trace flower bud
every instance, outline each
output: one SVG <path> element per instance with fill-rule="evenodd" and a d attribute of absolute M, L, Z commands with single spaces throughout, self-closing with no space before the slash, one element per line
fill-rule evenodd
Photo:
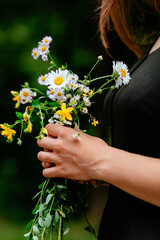
<path fill-rule="evenodd" d="M 102 56 L 98 56 L 98 60 L 101 61 L 103 61 L 103 56 L 101 55 Z"/>

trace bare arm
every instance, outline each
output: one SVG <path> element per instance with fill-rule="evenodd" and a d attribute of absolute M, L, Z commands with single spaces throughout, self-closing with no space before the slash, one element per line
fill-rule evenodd
<path fill-rule="evenodd" d="M 50 166 L 42 171 L 45 177 L 60 177 L 78 180 L 91 180 L 95 179 L 104 181 L 114 185 L 127 192 L 139 198 L 155 205 L 160 206 L 160 159 L 152 158 L 131 153 L 108 146 L 104 141 L 98 138 L 87 135 L 88 134 L 81 133 L 81 140 L 74 139 L 72 135 L 76 132 L 74 129 L 51 124 L 46 126 L 49 134 L 52 138 L 46 137 L 39 141 L 38 140 L 38 145 L 47 150 L 39 152 L 38 157 L 42 162 L 50 163 L 54 163 L 56 166 Z"/>

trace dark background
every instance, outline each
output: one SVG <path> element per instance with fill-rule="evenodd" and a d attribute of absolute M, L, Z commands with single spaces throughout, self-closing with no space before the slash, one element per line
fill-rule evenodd
<path fill-rule="evenodd" d="M 6 122 L 13 123 L 16 119 L 14 105 L 10 91 L 21 89 L 20 85 L 27 81 L 34 87 L 38 87 L 37 80 L 38 76 L 46 71 L 48 65 L 40 60 L 35 61 L 31 56 L 31 51 L 44 36 L 49 35 L 53 37 L 53 42 L 51 45 L 51 54 L 59 65 L 67 63 L 69 68 L 75 73 L 82 77 L 88 73 L 99 55 L 103 55 L 104 61 L 94 70 L 93 77 L 111 73 L 112 69 L 112 59 L 107 56 L 100 42 L 98 28 L 98 16 L 99 12 L 94 10 L 98 7 L 97 1 L 93 0 L 87 0 L 76 1 L 70 0 L 66 1 L 42 0 L 7 0 L 0 4 L 0 102 L 0 123 Z M 34 203 L 30 200 L 37 191 L 37 187 L 43 180 L 41 163 L 37 159 L 38 148 L 35 140 L 33 134 L 29 135 L 24 135 L 22 146 L 17 146 L 15 142 L 11 144 L 6 143 L 4 138 L 0 136 L 0 232 L 4 240 L 9 239 L 8 235 L 2 234 L 2 229 L 6 229 L 5 226 L 10 227 L 10 224 L 14 230 L 18 226 L 13 224 L 26 224 L 31 216 L 31 212 Z M 95 97 L 96 103 L 91 111 L 101 124 L 96 128 L 90 127 L 88 123 L 84 123 L 89 134 L 98 136 L 104 138 L 103 105 L 103 101 L 106 93 Z M 113 32 L 110 37 L 112 41 L 111 47 L 113 52 L 117 59 L 122 60 L 130 66 L 135 62 L 136 58 L 121 42 Z M 93 191 L 89 210 L 92 217 L 97 220 L 101 214 L 106 196 L 106 190 L 100 188 Z M 15 240 L 21 239 L 14 235 L 10 239 Z M 98 85 L 102 83 L 95 83 Z"/>

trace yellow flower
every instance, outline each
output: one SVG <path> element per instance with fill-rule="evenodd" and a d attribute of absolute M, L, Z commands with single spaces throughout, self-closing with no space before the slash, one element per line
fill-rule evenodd
<path fill-rule="evenodd" d="M 48 135 L 48 132 L 46 128 L 45 127 L 42 129 L 42 133 Z"/>
<path fill-rule="evenodd" d="M 3 124 L 0 124 L 0 128 L 4 129 L 1 131 L 1 135 L 5 137 L 10 141 L 14 140 L 13 139 L 13 137 L 16 133 L 16 131 L 7 126 Z"/>
<path fill-rule="evenodd" d="M 20 95 L 18 93 L 15 97 L 14 95 L 14 99 L 13 97 L 12 100 L 18 102 L 15 104 L 15 108 L 18 108 L 20 105 Z"/>
<path fill-rule="evenodd" d="M 30 121 L 27 126 L 27 127 L 29 131 L 30 134 L 32 131 L 32 123 Z"/>
<path fill-rule="evenodd" d="M 89 92 L 90 96 L 92 96 L 94 92 L 93 90 L 90 90 L 90 94 Z"/>
<path fill-rule="evenodd" d="M 28 105 L 27 109 L 30 113 L 31 112 L 33 111 L 33 107 L 29 106 Z"/>
<path fill-rule="evenodd" d="M 91 124 L 95 126 L 99 124 L 99 123 L 95 118 Z"/>
<path fill-rule="evenodd" d="M 85 93 L 84 92 L 83 97 L 87 97 L 87 93 Z"/>
<path fill-rule="evenodd" d="M 74 108 L 72 107 L 70 107 L 66 108 L 66 103 L 62 103 L 61 106 L 61 110 L 59 110 L 55 113 L 62 116 L 63 121 L 66 119 L 72 121 L 72 117 L 70 113 L 72 112 Z"/>
<path fill-rule="evenodd" d="M 26 123 L 28 120 L 28 114 L 26 112 L 23 114 L 23 118 Z"/>

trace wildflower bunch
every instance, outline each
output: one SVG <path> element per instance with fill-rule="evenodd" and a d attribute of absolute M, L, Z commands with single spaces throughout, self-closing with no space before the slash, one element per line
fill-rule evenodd
<path fill-rule="evenodd" d="M 36 137 L 37 139 L 41 139 L 48 134 L 45 126 L 47 122 L 71 127 L 77 129 L 77 131 L 72 137 L 80 141 L 81 140 L 80 131 L 80 119 L 81 115 L 87 115 L 90 123 L 94 126 L 100 123 L 89 112 L 89 107 L 93 105 L 92 98 L 96 95 L 107 89 L 114 89 L 129 83 L 130 79 L 128 68 L 123 62 L 113 62 L 113 71 L 111 75 L 103 76 L 92 79 L 91 74 L 99 62 L 103 60 L 102 56 L 98 57 L 97 61 L 88 74 L 81 80 L 78 75 L 69 70 L 66 65 L 59 68 L 50 53 L 50 45 L 52 41 L 52 37 L 46 36 L 39 42 L 37 47 L 33 48 L 31 55 L 36 61 L 40 56 L 44 62 L 50 60 L 50 66 L 48 70 L 37 78 L 38 83 L 43 86 L 44 90 L 43 92 L 36 88 L 31 87 L 29 83 L 24 83 L 19 91 L 10 91 L 13 97 L 12 99 L 15 103 L 16 112 L 17 119 L 14 124 L 0 124 L 1 134 L 6 137 L 8 142 L 11 142 L 15 139 L 16 133 L 15 129 L 16 125 L 20 125 L 19 137 L 16 137 L 18 146 L 22 144 L 22 133 L 32 133 L 34 125 L 39 124 L 39 131 Z M 63 180 L 55 181 L 49 179 L 40 185 L 38 194 L 36 196 L 40 196 L 35 208 L 33 211 L 34 218 L 27 225 L 25 237 L 29 240 L 45 239 L 46 234 L 50 234 L 50 239 L 52 239 L 51 233 L 53 229 L 56 231 L 58 240 L 62 239 L 63 235 L 67 233 L 69 229 L 66 223 L 73 211 L 77 208 L 78 200 L 73 201 L 78 194 L 74 192 L 74 198 L 73 195 L 73 183 L 70 184 L 70 181 Z M 105 80 L 101 87 L 97 89 L 91 89 L 90 84 L 101 79 Z M 89 226 L 88 229 L 95 235 L 94 231 L 88 222 Z M 114 85 L 110 85 L 112 81 Z M 17 109 L 21 107 L 21 111 Z"/>

